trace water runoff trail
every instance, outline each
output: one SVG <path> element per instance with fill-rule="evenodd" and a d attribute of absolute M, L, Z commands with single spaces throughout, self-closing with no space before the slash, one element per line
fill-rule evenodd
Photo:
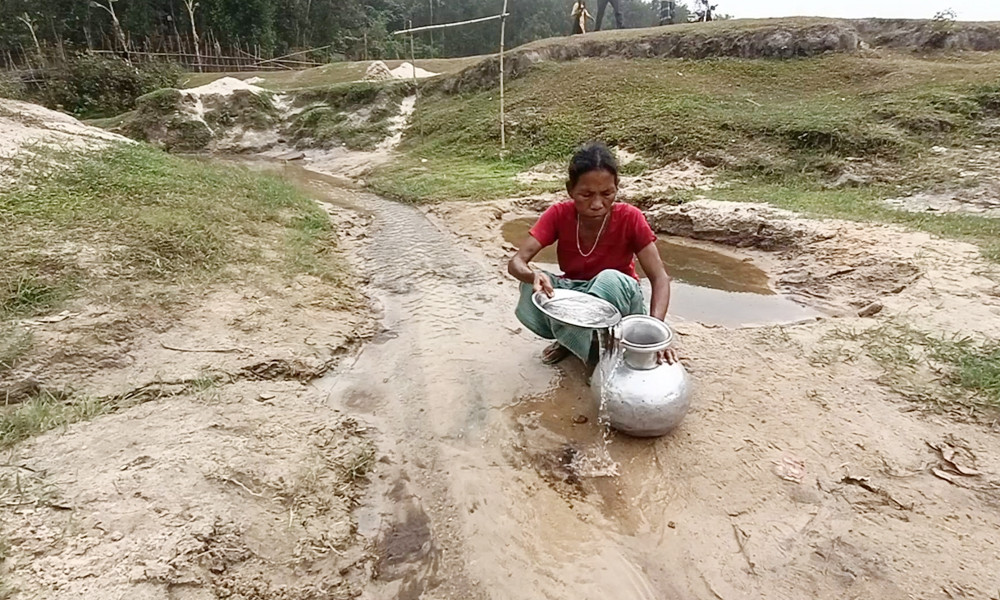
<path fill-rule="evenodd" d="M 302 170 L 290 173 L 328 201 L 366 213 L 371 220 L 362 261 L 369 266 L 370 292 L 379 306 L 381 332 L 352 359 L 318 382 L 332 406 L 359 415 L 377 429 L 383 457 L 377 465 L 373 486 L 358 513 L 360 532 L 377 542 L 377 577 L 364 596 L 373 599 L 663 599 L 701 596 L 679 591 L 676 568 L 682 553 L 672 546 L 665 507 L 672 493 L 652 468 L 630 466 L 655 462 L 658 448 L 651 443 L 616 439 L 610 443 L 627 472 L 615 477 L 588 477 L 585 458 L 602 440 L 602 431 L 582 373 L 571 365 L 561 371 L 539 364 L 541 342 L 522 329 L 512 314 L 517 293 L 513 282 L 414 207 L 391 202 L 358 190 L 332 186 Z"/>

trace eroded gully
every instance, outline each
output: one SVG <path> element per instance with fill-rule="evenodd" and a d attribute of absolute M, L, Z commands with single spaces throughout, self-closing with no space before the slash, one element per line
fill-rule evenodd
<path fill-rule="evenodd" d="M 589 477 L 588 462 L 602 458 L 602 433 L 581 372 L 571 364 L 559 370 L 539 364 L 541 342 L 522 330 L 513 315 L 517 292 L 513 282 L 416 209 L 336 184 L 301 169 L 284 171 L 330 202 L 368 215 L 370 223 L 361 256 L 370 276 L 370 291 L 380 313 L 381 331 L 358 355 L 318 382 L 331 405 L 360 415 L 379 431 L 382 460 L 378 463 L 371 492 L 358 513 L 359 531 L 377 544 L 376 576 L 366 598 L 516 599 L 653 599 L 698 597 L 673 534 L 669 513 L 673 493 L 656 468 L 666 444 L 615 437 L 609 446 L 621 473 L 614 477 Z"/>

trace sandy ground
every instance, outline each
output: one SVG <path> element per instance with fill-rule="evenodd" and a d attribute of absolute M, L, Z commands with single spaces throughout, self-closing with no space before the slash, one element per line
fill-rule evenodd
<path fill-rule="evenodd" d="M 524 453 L 517 460 L 564 494 L 579 519 L 590 521 L 589 508 L 603 515 L 602 526 L 619 529 L 636 558 L 643 584 L 620 589 L 618 597 L 679 598 L 996 598 L 1000 590 L 1000 547 L 997 542 L 1000 469 L 995 414 L 971 420 L 959 410 L 947 417 L 933 410 L 933 400 L 912 392 L 928 380 L 917 372 L 890 377 L 840 332 L 863 332 L 903 323 L 940 335 L 969 335 L 986 340 L 1000 336 L 1000 273 L 971 246 L 893 227 L 833 221 L 811 221 L 764 206 L 699 201 L 680 207 L 658 207 L 647 213 L 660 230 L 742 246 L 744 256 L 770 268 L 774 287 L 825 311 L 830 317 L 814 324 L 732 330 L 673 319 L 685 360 L 697 384 L 692 414 L 678 432 L 652 443 L 616 437 L 609 451 L 622 470 L 614 480 L 579 478 L 556 456 L 567 440 L 581 437 L 573 416 L 597 417 L 588 393 L 572 381 L 583 376 L 576 365 L 566 365 L 558 388 L 528 396 L 513 409 Z M 499 228 L 505 220 L 538 213 L 551 198 L 437 206 L 430 213 L 501 270 L 510 249 L 505 247 Z M 976 476 L 957 476 L 944 457 L 976 463 Z M 857 317 L 857 311 L 874 303 L 883 307 L 874 317 Z M 935 394 L 935 387 L 922 387 L 922 394 Z"/>
<path fill-rule="evenodd" d="M 372 310 L 335 311 L 324 301 L 334 292 L 309 279 L 281 289 L 265 279 L 238 291 L 219 289 L 193 300 L 176 320 L 116 315 L 86 304 L 30 325 L 51 353 L 37 368 L 53 381 L 84 381 L 88 390 L 135 400 L 125 408 L 16 445 L 2 463 L 3 530 L 10 546 L 2 572 L 23 598 L 491 599 L 1000 598 L 1000 456 L 997 424 L 989 415 L 939 410 L 928 398 L 942 389 L 922 365 L 890 374 L 866 353 L 860 334 L 908 324 L 934 334 L 1000 337 L 1000 275 L 973 247 L 893 227 L 807 219 L 768 207 L 701 200 L 678 207 L 650 205 L 649 219 L 662 231 L 722 244 L 773 273 L 772 286 L 824 311 L 829 317 L 798 326 L 730 329 L 673 319 L 684 360 L 697 385 L 691 413 L 678 431 L 657 440 L 605 437 L 580 365 L 542 366 L 536 358 L 543 346 L 512 317 L 517 288 L 502 268 L 509 253 L 499 231 L 504 220 L 536 214 L 556 197 L 439 205 L 423 211 L 377 198 L 349 183 L 372 156 L 304 160 L 324 176 L 286 165 L 282 171 L 315 192 L 349 235 L 342 243 L 362 274 Z M 689 188 L 701 188 L 704 175 L 684 165 Z M 617 476 L 593 466 L 615 462 Z"/>
<path fill-rule="evenodd" d="M 123 137 L 98 128 L 85 125 L 72 117 L 34 104 L 0 98 L 0 184 L 12 181 L 24 168 L 43 169 L 47 160 L 46 153 L 56 150 L 62 152 L 80 152 L 104 147 L 110 143 L 129 141 Z M 38 162 L 41 154 L 42 162 Z"/>
<path fill-rule="evenodd" d="M 8 502 L 3 510 L 3 531 L 10 546 L 3 577 L 26 598 L 261 598 L 352 597 L 369 576 L 373 561 L 351 515 L 365 486 L 365 475 L 377 459 L 367 425 L 326 405 L 324 396 L 308 385 L 351 355 L 374 329 L 369 308 L 342 303 L 340 290 L 313 277 L 301 276 L 285 289 L 259 275 L 236 290 L 223 288 L 189 299 L 165 316 L 147 310 L 125 313 L 94 304 L 76 304 L 61 314 L 29 322 L 38 350 L 15 375 L 40 380 L 46 389 L 69 389 L 122 406 L 114 413 L 40 436 L 12 449 L 0 471 L 0 489 Z M 352 214 L 337 218 L 342 227 L 358 217 Z"/>
<path fill-rule="evenodd" d="M 62 311 L 18 323 L 34 339 L 31 353 L 0 378 L 0 394 L 14 412 L 26 398 L 6 394 L 28 383 L 53 393 L 69 392 L 74 401 L 110 413 L 35 437 L 5 451 L 0 470 L 0 533 L 4 550 L 0 568 L 1 596 L 23 598 L 351 598 L 370 578 L 374 560 L 352 516 L 377 457 L 368 425 L 326 405 L 324 395 L 308 385 L 351 355 L 375 329 L 364 293 L 348 294 L 343 286 L 360 288 L 364 279 L 348 274 L 338 283 L 303 275 L 292 280 L 263 268 L 241 274 L 237 285 L 158 286 L 142 296 L 162 298 L 156 306 L 111 300 L 116 285 L 109 283 L 70 302 Z M 17 114 L 4 118 L 4 148 L 21 158 L 38 143 L 81 151 L 124 140 L 33 105 L 3 104 Z M 339 251 L 348 256 L 365 234 L 366 216 L 326 205 L 338 227 Z M 90 261 L 79 249 L 59 248 Z"/>

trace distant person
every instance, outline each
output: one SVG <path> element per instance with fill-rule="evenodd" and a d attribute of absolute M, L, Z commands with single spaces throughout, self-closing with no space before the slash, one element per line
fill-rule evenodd
<path fill-rule="evenodd" d="M 587 21 L 588 19 L 593 20 L 593 18 L 587 9 L 584 0 L 576 0 L 574 4 L 571 16 L 574 18 L 573 23 L 573 35 L 586 33 Z"/>
<path fill-rule="evenodd" d="M 605 11 L 609 2 L 612 6 L 617 29 L 621 29 L 624 28 L 623 21 L 623 16 L 620 7 L 620 2 L 623 0 L 598 0 L 598 9 L 595 24 L 595 31 L 600 31 Z"/>

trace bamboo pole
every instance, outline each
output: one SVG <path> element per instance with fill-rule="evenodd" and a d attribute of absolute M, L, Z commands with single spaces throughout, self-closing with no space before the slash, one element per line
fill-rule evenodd
<path fill-rule="evenodd" d="M 419 103 L 419 85 L 417 87 L 414 33 L 436 30 L 496 20 L 501 20 L 500 73 L 500 84 L 501 88 L 500 95 L 501 131 L 501 157 L 505 149 L 505 119 L 504 96 L 504 75 L 505 21 L 509 15 L 507 11 L 508 5 L 508 0 L 504 0 L 503 10 L 501 14 L 497 15 L 457 22 L 413 28 L 412 20 L 408 22 L 408 28 L 393 32 L 393 35 L 409 34 L 410 38 L 411 64 L 413 68 L 414 84 L 416 88 L 415 93 Z M 419 112 L 415 112 L 420 133 L 423 139 L 423 130 Z"/>
<path fill-rule="evenodd" d="M 407 34 L 453 27 L 501 19 L 507 16 L 506 14 L 501 14 L 458 22 L 443 24 L 426 26 L 414 28 L 412 26 L 412 21 L 409 28 L 393 32 L 393 35 Z"/>
<path fill-rule="evenodd" d="M 420 98 L 418 80 L 417 82 L 415 51 L 415 37 L 413 33 L 410 33 L 411 65 L 414 88 L 415 99 L 414 106 L 414 114 L 416 117 L 420 134 L 421 140 L 423 140 L 424 132 L 422 124 L 417 107 Z M 411 32 L 412 30 L 412 21 L 410 21 Z"/>
<path fill-rule="evenodd" d="M 501 13 L 501 20 L 500 47 L 499 55 L 500 77 L 500 113 L 501 135 L 501 160 L 506 150 L 505 111 L 505 65 L 504 61 L 505 53 L 505 28 L 508 4 L 508 0 L 504 0 L 503 9 Z"/>

